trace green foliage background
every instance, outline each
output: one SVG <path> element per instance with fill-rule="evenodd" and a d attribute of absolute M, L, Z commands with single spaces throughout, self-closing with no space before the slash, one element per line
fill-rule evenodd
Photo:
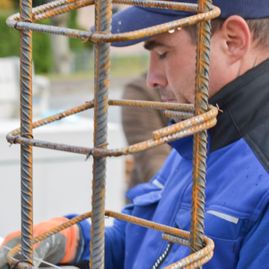
<path fill-rule="evenodd" d="M 35 73 L 47 73 L 52 70 L 53 62 L 51 52 L 50 37 L 46 34 L 34 32 L 33 35 L 33 60 L 35 64 Z M 6 13 L 1 13 L 0 16 L 0 57 L 19 56 L 20 52 L 19 50 L 20 42 L 20 32 L 14 29 L 10 28 L 6 25 L 6 20 L 8 16 Z M 47 21 L 43 22 L 48 23 L 48 19 Z"/>
<path fill-rule="evenodd" d="M 50 39 L 50 35 L 45 33 L 33 32 L 33 59 L 35 66 L 35 73 L 51 73 L 53 70 L 53 60 L 51 44 Z M 17 11 L 1 11 L 0 14 L 0 57 L 19 56 L 20 34 L 17 30 L 10 28 L 6 25 L 6 20 L 9 15 L 14 13 Z M 77 39 L 69 39 L 71 51 L 74 53 L 81 51 L 86 48 L 90 48 L 89 42 L 85 43 Z M 70 13 L 68 24 L 68 27 L 73 28 L 77 28 L 76 19 L 76 12 L 74 11 Z M 50 24 L 50 20 L 46 19 L 39 23 Z M 34 1 L 33 4 L 41 4 L 40 1 Z"/>

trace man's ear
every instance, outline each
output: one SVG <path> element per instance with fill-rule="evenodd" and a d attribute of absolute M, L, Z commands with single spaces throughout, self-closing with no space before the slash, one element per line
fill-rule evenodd
<path fill-rule="evenodd" d="M 224 22 L 221 28 L 222 37 L 224 38 L 224 46 L 225 54 L 228 56 L 230 64 L 232 64 L 241 59 L 243 59 L 246 54 L 249 50 L 252 42 L 251 33 L 249 28 L 246 22 L 242 17 L 235 15 L 228 17 Z"/>

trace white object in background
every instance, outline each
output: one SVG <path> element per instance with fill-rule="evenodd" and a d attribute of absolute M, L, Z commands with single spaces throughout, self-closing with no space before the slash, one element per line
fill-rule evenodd
<path fill-rule="evenodd" d="M 20 87 L 20 62 L 19 57 L 6 57 L 4 58 L 0 58 L 0 118 L 6 118 L 17 117 L 19 114 Z M 33 112 L 34 116 L 37 116 L 43 114 L 48 110 L 49 98 L 50 82 L 47 78 L 43 76 L 39 76 L 35 75 L 34 68 L 33 66 L 33 104 Z"/>
<path fill-rule="evenodd" d="M 84 155 L 38 148 L 34 147 L 33 152 L 34 159 L 33 164 L 34 208 L 34 221 L 35 223 L 57 216 L 61 216 L 70 213 L 83 213 L 91 210 L 92 159 L 92 156 L 86 161 Z M 18 127 L 19 123 L 16 121 L 2 121 L 0 123 L 0 213 L 1 217 L 0 228 L 0 234 L 3 236 L 12 231 L 20 229 L 20 145 L 15 145 L 9 146 L 5 139 L 6 133 Z M 91 147 L 93 139 L 93 122 L 89 120 L 83 119 L 77 117 L 72 120 L 63 120 L 47 126 L 43 126 L 33 131 L 35 139 L 87 147 Z M 124 203 L 125 182 L 124 181 L 124 157 L 119 157 L 115 158 L 107 158 L 107 167 L 106 208 L 113 210 L 120 211 Z M 124 146 L 124 141 L 122 129 L 120 124 L 109 124 L 108 129 L 108 140 L 110 148 L 116 148 Z"/>

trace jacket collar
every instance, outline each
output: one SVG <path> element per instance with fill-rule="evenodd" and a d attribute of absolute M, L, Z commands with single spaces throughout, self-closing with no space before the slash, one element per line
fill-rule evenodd
<path fill-rule="evenodd" d="M 245 136 L 258 125 L 262 124 L 262 122 L 268 115 L 269 91 L 268 87 L 269 83 L 269 60 L 266 60 L 254 68 L 248 71 L 225 86 L 215 95 L 208 102 L 213 105 L 218 105 L 221 111 L 218 116 L 218 121 L 216 126 L 208 131 L 210 143 L 209 144 L 210 152 L 226 146 L 231 143 Z M 192 154 L 192 137 L 188 137 L 169 143 L 174 148 L 185 158 L 191 158 Z"/>

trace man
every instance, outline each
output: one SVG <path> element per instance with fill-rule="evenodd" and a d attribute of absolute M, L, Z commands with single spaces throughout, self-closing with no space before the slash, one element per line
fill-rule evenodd
<path fill-rule="evenodd" d="M 213 258 L 204 268 L 246 269 L 269 268 L 268 258 L 269 248 L 269 211 L 268 207 L 269 197 L 269 142 L 268 138 L 269 130 L 269 75 L 269 27 L 269 2 L 265 0 L 241 0 L 227 1 L 217 0 L 213 3 L 222 9 L 221 20 L 217 21 L 213 27 L 209 92 L 211 104 L 218 105 L 223 112 L 218 118 L 218 124 L 209 133 L 209 142 L 206 198 L 205 233 L 215 241 L 215 253 Z M 129 192 L 129 198 L 133 203 L 124 209 L 125 213 L 188 230 L 190 225 L 192 157 L 192 137 L 172 142 L 173 149 L 162 168 L 152 181 L 136 187 Z M 195 39 L 192 27 L 171 33 L 165 33 L 145 40 L 145 47 L 150 53 L 150 63 L 148 73 L 148 84 L 154 88 L 162 88 L 161 93 L 163 101 L 174 101 L 188 103 L 194 103 Z M 162 268 L 186 256 L 190 252 L 187 248 L 176 244 L 170 245 L 162 239 L 160 233 L 116 220 L 114 226 L 106 230 L 106 254 L 105 258 L 106 268 Z M 113 32 L 120 32 L 180 18 L 187 15 L 181 12 L 172 12 L 132 7 L 113 17 Z M 73 233 L 74 239 L 68 253 L 58 247 L 55 252 L 51 244 L 50 252 L 64 258 L 69 257 L 69 262 L 87 260 L 89 239 L 89 225 L 85 222 L 76 227 L 77 231 Z M 66 239 L 71 239 L 66 230 Z M 7 245 L 11 241 L 6 239 Z"/>
<path fill-rule="evenodd" d="M 138 108 L 122 107 L 122 114 L 121 112 L 123 130 L 126 138 L 129 145 L 137 143 L 148 139 L 152 136 L 152 132 L 167 125 L 168 120 L 163 113 L 159 110 Z M 159 170 L 170 151 L 169 145 L 165 144 L 146 151 L 140 152 L 132 156 L 132 163 L 133 169 L 131 169 L 130 177 L 127 181 L 127 188 L 129 189 L 140 183 L 148 182 L 156 173 Z M 127 83 L 124 87 L 123 95 L 122 99 L 142 100 L 160 102 L 160 95 L 159 91 L 154 91 L 148 88 L 146 84 L 146 75 L 144 74 Z"/>

